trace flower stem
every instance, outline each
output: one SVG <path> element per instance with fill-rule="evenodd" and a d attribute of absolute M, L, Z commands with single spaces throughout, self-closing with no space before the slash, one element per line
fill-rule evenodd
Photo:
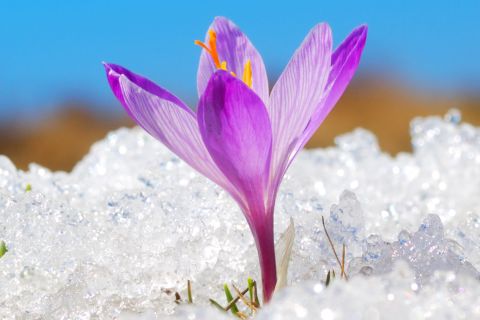
<path fill-rule="evenodd" d="M 274 291 L 277 279 L 276 274 L 275 248 L 274 244 L 273 227 L 273 222 L 269 221 L 263 224 L 257 224 L 254 232 L 255 238 L 259 259 L 263 290 L 263 299 L 264 303 L 269 302 Z"/>

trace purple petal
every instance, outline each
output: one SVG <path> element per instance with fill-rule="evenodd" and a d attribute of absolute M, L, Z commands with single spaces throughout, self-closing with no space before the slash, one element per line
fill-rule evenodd
<path fill-rule="evenodd" d="M 214 163 L 201 138 L 195 114 L 179 99 L 164 89 L 158 86 L 149 80 L 133 73 L 120 66 L 111 64 L 105 64 L 108 80 L 115 95 L 135 122 L 151 135 L 162 142 L 173 152 L 195 169 L 230 192 L 233 196 L 238 198 L 234 189 Z"/>
<path fill-rule="evenodd" d="M 327 87 L 327 94 L 323 100 L 317 107 L 308 126 L 307 127 L 297 148 L 297 152 L 306 144 L 333 108 L 345 90 L 353 76 L 359 64 L 360 60 L 366 41 L 368 28 L 365 24 L 353 30 L 350 34 L 335 51 L 332 57 L 332 69 L 329 76 Z"/>
<path fill-rule="evenodd" d="M 311 119 L 301 137 L 298 141 L 292 148 L 287 165 L 285 166 L 285 170 L 289 167 L 295 156 L 305 145 L 328 115 L 342 95 L 353 76 L 359 64 L 362 53 L 365 45 L 368 29 L 365 24 L 353 30 L 350 34 L 335 51 L 332 57 L 332 67 L 326 87 L 324 96 L 313 114 Z"/>
<path fill-rule="evenodd" d="M 222 17 L 216 17 L 211 25 L 209 29 L 213 29 L 216 33 L 217 37 L 217 50 L 220 61 L 226 61 L 228 72 L 234 72 L 241 80 L 243 73 L 244 67 L 247 61 L 250 60 L 252 69 L 252 88 L 264 102 L 268 101 L 269 90 L 268 85 L 268 79 L 263 61 L 259 53 L 250 41 L 234 23 L 226 18 Z M 199 97 L 202 95 L 212 74 L 217 70 L 210 55 L 204 50 L 202 50 L 197 75 L 197 84 Z M 205 42 L 208 43 L 208 31 Z"/>
<path fill-rule="evenodd" d="M 331 28 L 326 24 L 319 24 L 312 29 L 294 55 L 272 90 L 269 107 L 269 112 L 272 124 L 273 138 L 273 146 L 271 180 L 272 200 L 285 171 L 291 153 L 308 124 L 315 109 L 322 99 L 330 70 L 332 45 Z"/>
<path fill-rule="evenodd" d="M 177 105 L 184 109 L 188 112 L 190 109 L 178 98 L 169 92 L 164 89 L 160 87 L 150 80 L 143 77 L 132 72 L 127 69 L 115 64 L 107 63 L 103 63 L 107 73 L 107 78 L 114 94 L 117 98 L 122 104 L 129 115 L 132 116 L 131 109 L 130 107 L 125 105 L 125 102 L 120 85 L 119 80 L 120 75 L 125 75 L 125 77 L 135 84 L 140 88 L 154 95 L 156 95 Z"/>
<path fill-rule="evenodd" d="M 225 176 L 243 194 L 245 203 L 249 206 L 246 213 L 251 215 L 246 218 L 256 220 L 258 215 L 263 215 L 266 211 L 264 204 L 264 194 L 269 173 L 272 135 L 269 117 L 263 102 L 251 89 L 240 80 L 221 70 L 215 73 L 211 78 L 204 93 L 200 99 L 197 115 L 200 131 L 205 145 L 214 161 Z"/>
<path fill-rule="evenodd" d="M 268 181 L 271 155 L 272 132 L 268 113 L 262 100 L 246 85 L 242 81 L 221 70 L 213 74 L 200 100 L 197 115 L 201 134 L 207 148 L 218 167 L 243 196 L 241 206 L 255 239 L 259 257 L 262 277 L 264 301 L 268 302 L 273 292 L 276 282 L 276 272 L 273 227 L 273 207 L 266 207 L 265 192 Z"/>

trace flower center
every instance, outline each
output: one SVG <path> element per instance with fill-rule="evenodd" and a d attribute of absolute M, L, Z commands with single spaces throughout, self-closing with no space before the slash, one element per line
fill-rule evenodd
<path fill-rule="evenodd" d="M 199 46 L 206 50 L 210 55 L 213 61 L 216 68 L 228 71 L 227 62 L 223 60 L 221 61 L 218 54 L 216 43 L 217 36 L 214 30 L 210 29 L 208 32 L 209 37 L 208 38 L 208 45 L 198 40 L 195 40 L 194 43 Z M 252 87 L 252 71 L 251 62 L 248 58 L 244 66 L 243 71 L 242 81 L 250 87 Z M 236 76 L 236 74 L 232 71 L 230 71 L 231 75 Z"/>

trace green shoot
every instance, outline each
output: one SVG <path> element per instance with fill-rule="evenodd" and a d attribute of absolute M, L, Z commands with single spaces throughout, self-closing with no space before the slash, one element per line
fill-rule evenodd
<path fill-rule="evenodd" d="M 224 284 L 224 290 L 226 297 L 227 301 L 229 304 L 234 300 L 229 288 L 227 284 Z M 237 307 L 236 303 L 233 303 L 231 310 L 232 314 L 236 315 L 239 311 L 238 307 Z"/>
<path fill-rule="evenodd" d="M 228 311 L 234 305 L 240 300 L 240 298 L 237 294 L 237 297 L 232 300 L 227 306 L 227 307 L 224 309 Z M 248 292 L 248 288 L 243 291 L 242 290 L 242 294 L 246 294 Z"/>
<path fill-rule="evenodd" d="M 209 299 L 210 303 L 218 309 L 224 312 L 228 312 L 230 310 L 232 314 L 236 317 L 240 319 L 250 319 L 250 316 L 254 315 L 259 308 L 260 308 L 260 304 L 257 293 L 257 284 L 255 280 L 248 278 L 248 287 L 241 292 L 233 283 L 229 288 L 229 284 L 224 284 L 224 290 L 228 304 L 225 308 L 219 303 L 213 299 Z M 249 315 L 240 310 L 237 304 L 240 300 L 250 311 Z M 235 298 L 230 288 L 235 290 Z M 249 294 L 249 298 L 246 297 L 247 291 Z"/>
<path fill-rule="evenodd" d="M 4 240 L 0 241 L 0 258 L 4 256 L 7 251 L 8 253 L 8 249 L 4 241 L 2 241 Z"/>
<path fill-rule="evenodd" d="M 253 293 L 254 287 L 254 280 L 252 278 L 248 278 L 248 289 L 250 301 L 253 305 L 254 301 L 254 297 Z"/>
<path fill-rule="evenodd" d="M 225 312 L 226 311 L 225 308 L 224 308 L 217 302 L 213 299 L 209 299 L 210 303 L 214 306 L 220 310 Z"/>

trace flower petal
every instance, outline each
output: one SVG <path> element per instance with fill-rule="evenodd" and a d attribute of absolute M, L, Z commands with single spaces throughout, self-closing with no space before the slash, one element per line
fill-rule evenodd
<path fill-rule="evenodd" d="M 197 114 L 200 131 L 205 145 L 214 161 L 225 176 L 237 189 L 241 190 L 250 213 L 253 215 L 265 213 L 264 196 L 269 173 L 271 150 L 272 135 L 270 122 L 266 108 L 261 99 L 246 85 L 240 80 L 219 69 L 211 78 L 200 100 Z"/>
<path fill-rule="evenodd" d="M 122 74 L 140 89 L 177 105 L 186 111 L 193 114 L 189 108 L 178 98 L 166 90 L 160 87 L 150 80 L 134 73 L 121 66 L 109 63 L 104 63 L 104 66 L 107 73 L 107 78 L 114 94 L 124 107 L 128 114 L 132 116 L 132 109 L 136 107 L 125 105 L 125 101 L 119 81 L 119 78 Z"/>
<path fill-rule="evenodd" d="M 275 193 L 286 169 L 290 154 L 307 126 L 315 109 L 322 99 L 330 70 L 332 45 L 331 28 L 326 24 L 319 24 L 312 29 L 294 55 L 272 90 L 268 107 L 272 124 L 273 138 L 273 146 L 271 180 L 271 192 Z M 275 198 L 272 193 L 271 198 Z"/>
<path fill-rule="evenodd" d="M 112 64 L 105 64 L 108 80 L 115 95 L 135 122 L 151 135 L 160 141 L 183 160 L 195 169 L 230 192 L 234 197 L 238 198 L 237 192 L 215 165 L 201 138 L 195 114 L 179 99 L 172 94 L 147 79 L 135 74 L 120 66 Z"/>
<path fill-rule="evenodd" d="M 306 144 L 333 108 L 345 90 L 353 76 L 359 64 L 360 60 L 366 41 L 368 28 L 365 24 L 353 30 L 350 34 L 335 51 L 332 57 L 332 69 L 330 73 L 326 90 L 327 94 L 322 101 L 317 107 L 311 119 L 295 152 L 297 152 Z"/>
<path fill-rule="evenodd" d="M 213 29 L 217 37 L 217 50 L 220 61 L 225 61 L 228 72 L 233 72 L 241 79 L 243 74 L 245 63 L 250 59 L 252 70 L 252 88 L 265 103 L 267 102 L 269 93 L 268 80 L 263 60 L 258 52 L 251 42 L 233 22 L 223 17 L 216 17 L 211 25 L 209 29 Z M 217 70 L 211 57 L 206 50 L 202 50 L 197 75 L 198 96 L 202 95 L 212 74 Z M 208 32 L 206 38 L 206 43 L 208 43 Z"/>

